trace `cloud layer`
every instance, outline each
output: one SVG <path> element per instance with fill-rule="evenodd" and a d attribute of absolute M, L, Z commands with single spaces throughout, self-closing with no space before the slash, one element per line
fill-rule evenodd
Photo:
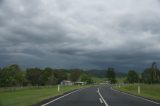
<path fill-rule="evenodd" d="M 17 63 L 25 67 L 35 66 L 42 67 L 48 66 L 58 68 L 106 68 L 109 66 L 113 66 L 118 70 L 139 69 L 139 70 L 147 66 L 153 61 L 160 62 L 160 11 L 160 0 L 141 0 L 137 1 L 133 0 L 124 0 L 120 1 L 114 0 L 34 0 L 30 1 L 22 0 L 0 0 L 0 54 L 1 66 L 13 63 Z"/>

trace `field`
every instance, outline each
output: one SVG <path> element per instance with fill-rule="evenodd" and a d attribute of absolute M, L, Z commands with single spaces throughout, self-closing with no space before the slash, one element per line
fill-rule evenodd
<path fill-rule="evenodd" d="M 107 81 L 107 78 L 102 78 L 96 77 L 92 77 L 93 81 L 97 83 L 103 83 Z M 118 77 L 117 79 L 116 77 L 117 83 L 123 83 L 126 78 L 124 77 Z"/>
<path fill-rule="evenodd" d="M 46 87 L 34 87 L 18 88 L 6 88 L 8 89 L 1 88 L 0 91 L 0 106 L 28 106 L 36 103 L 48 98 L 58 95 L 63 94 L 65 92 L 77 89 L 84 87 L 85 86 L 69 86 L 61 87 L 60 92 L 57 91 L 57 86 L 50 86 Z"/>
<path fill-rule="evenodd" d="M 92 77 L 93 81 L 96 83 L 102 83 L 106 81 L 107 79 L 108 78 L 104 78 Z"/>
<path fill-rule="evenodd" d="M 119 90 L 122 91 L 127 92 L 132 94 L 137 95 L 151 99 L 155 100 L 160 101 L 160 84 L 154 84 L 156 85 L 152 84 L 154 85 L 143 84 L 137 85 L 139 84 L 132 84 L 128 85 L 124 85 L 119 87 L 120 86 L 115 86 L 114 88 Z M 140 94 L 138 94 L 138 86 L 140 86 Z"/>
<path fill-rule="evenodd" d="M 118 77 L 117 79 L 116 77 L 117 83 L 123 83 L 126 78 L 127 77 Z"/>

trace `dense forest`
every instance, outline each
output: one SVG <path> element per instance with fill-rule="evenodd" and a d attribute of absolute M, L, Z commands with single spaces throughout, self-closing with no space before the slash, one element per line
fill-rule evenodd
<path fill-rule="evenodd" d="M 77 81 L 84 81 L 88 83 L 92 83 L 91 75 L 89 74 L 85 71 L 78 69 L 69 69 L 71 70 L 63 69 L 53 69 L 48 67 L 43 69 L 39 68 L 28 68 L 24 70 L 21 69 L 19 65 L 15 64 L 8 66 L 0 69 L 0 86 L 3 87 L 21 86 L 39 86 L 50 85 L 54 85 L 58 84 L 63 80 L 70 80 L 74 82 Z"/>

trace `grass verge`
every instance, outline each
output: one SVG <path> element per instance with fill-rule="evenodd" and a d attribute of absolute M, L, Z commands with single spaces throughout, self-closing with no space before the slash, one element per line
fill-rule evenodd
<path fill-rule="evenodd" d="M 57 86 L 49 86 L 45 87 L 32 87 L 18 88 L 2 89 L 1 87 L 0 92 L 0 106 L 29 106 L 37 103 L 45 99 L 46 99 L 50 98 L 54 96 L 61 95 L 66 92 L 71 91 L 77 89 L 79 89 L 83 87 L 89 87 L 87 86 L 65 86 L 61 87 L 60 92 L 57 91 Z"/>
<path fill-rule="evenodd" d="M 155 84 L 151 85 L 147 84 L 128 84 L 130 85 L 125 85 L 118 87 L 120 86 L 114 86 L 113 88 L 118 90 L 126 92 L 132 94 L 139 96 L 140 96 L 150 99 L 158 101 L 160 101 L 160 84 Z M 140 86 L 140 94 L 138 94 L 138 86 Z"/>
<path fill-rule="evenodd" d="M 106 81 L 108 79 L 104 78 L 92 77 L 93 81 L 96 83 L 102 83 Z"/>

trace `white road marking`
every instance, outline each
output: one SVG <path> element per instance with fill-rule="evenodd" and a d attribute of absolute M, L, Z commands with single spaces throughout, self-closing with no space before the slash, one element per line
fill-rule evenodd
<path fill-rule="evenodd" d="M 105 106 L 109 106 L 105 100 L 104 99 L 99 90 L 99 87 L 97 92 L 101 98 L 101 99 L 105 105 Z"/>
<path fill-rule="evenodd" d="M 103 102 L 101 98 L 100 97 L 99 99 L 102 104 Z"/>
<path fill-rule="evenodd" d="M 138 98 L 148 101 L 152 103 L 157 104 L 159 105 L 160 103 L 154 101 L 141 97 L 137 96 L 127 93 L 116 90 L 111 87 L 111 90 L 122 93 L 123 94 L 127 95 Z"/>
<path fill-rule="evenodd" d="M 56 101 L 69 95 L 81 90 L 82 89 L 74 91 L 62 96 L 55 99 L 49 102 L 42 105 L 40 106 L 45 106 Z"/>

